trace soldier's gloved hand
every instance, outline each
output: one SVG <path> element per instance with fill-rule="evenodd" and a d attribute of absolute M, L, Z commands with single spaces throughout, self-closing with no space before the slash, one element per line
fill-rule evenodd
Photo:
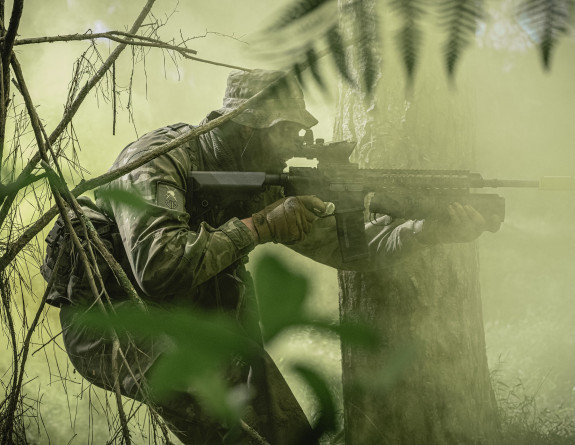
<path fill-rule="evenodd" d="M 290 243 L 303 240 L 306 234 L 311 230 L 312 224 L 326 209 L 325 203 L 315 196 L 307 195 L 306 196 L 290 197 L 283 198 L 275 202 L 256 213 L 252 215 L 252 220 L 260 242 L 261 243 L 272 241 L 276 243 Z"/>
<path fill-rule="evenodd" d="M 421 232 L 417 235 L 417 239 L 422 242 L 427 244 L 444 243 L 460 243 L 473 241 L 479 237 L 484 231 L 497 232 L 501 224 L 500 218 L 496 215 L 492 215 L 487 218 L 475 210 L 472 206 L 468 205 L 463 206 L 456 202 L 449 206 L 448 210 L 450 219 L 446 222 L 429 220 L 425 220 Z"/>

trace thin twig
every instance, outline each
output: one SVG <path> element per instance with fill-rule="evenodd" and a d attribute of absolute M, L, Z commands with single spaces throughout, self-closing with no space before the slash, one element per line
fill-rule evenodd
<path fill-rule="evenodd" d="M 122 396 L 120 388 L 118 362 L 118 352 L 120 349 L 119 337 L 115 336 L 112 346 L 112 371 L 114 382 L 113 386 L 116 399 L 122 432 L 123 437 L 126 445 L 130 445 L 131 443 L 130 432 L 125 412 L 123 408 L 122 400 Z"/>
<path fill-rule="evenodd" d="M 191 49 L 161 41 L 161 40 L 146 38 L 142 36 L 116 31 L 100 33 L 75 34 L 69 35 L 20 39 L 15 41 L 13 45 L 21 45 L 45 43 L 90 40 L 94 40 L 100 38 L 104 38 L 113 41 L 133 46 L 152 47 L 174 51 L 180 54 L 187 59 L 218 66 L 247 71 L 251 71 L 251 69 L 245 67 L 214 61 L 193 56 L 198 52 Z M 115 36 L 121 35 L 135 40 L 122 39 Z M 137 39 L 147 40 L 144 42 L 134 41 Z M 221 35 L 218 32 L 213 34 Z"/>
<path fill-rule="evenodd" d="M 15 39 L 16 39 L 18 29 L 23 10 L 23 0 L 15 0 L 13 5 L 12 12 L 8 28 L 4 37 L 1 55 L 2 60 L 5 66 L 9 66 L 10 58 Z"/>
<path fill-rule="evenodd" d="M 64 249 L 61 249 L 58 253 L 52 272 L 39 306 L 37 310 L 34 318 L 28 330 L 26 337 L 24 341 L 22 350 L 20 354 L 20 373 L 16 389 L 17 391 L 21 390 L 25 367 L 28 356 L 30 346 L 31 338 L 39 322 L 40 317 L 46 304 L 47 298 L 50 293 L 58 273 L 62 258 L 64 253 Z"/>
<path fill-rule="evenodd" d="M 192 56 L 187 55 L 183 55 L 184 58 L 200 62 L 217 66 L 220 66 L 243 71 L 250 72 L 254 70 L 248 68 L 235 65 L 228 64 L 220 62 L 217 62 Z"/>
<path fill-rule="evenodd" d="M 38 175 L 31 175 L 26 178 L 22 178 L 21 182 L 16 181 L 9 183 L 5 185 L 0 183 L 0 203 L 6 196 L 17 193 L 20 190 L 46 177 L 45 173 Z"/>
<path fill-rule="evenodd" d="M 100 38 L 137 46 L 155 47 L 173 50 L 181 53 L 192 54 L 197 54 L 197 51 L 195 50 L 161 41 L 161 40 L 151 38 L 135 34 L 118 31 L 111 31 L 100 33 L 93 33 L 75 34 L 59 36 L 48 36 L 24 39 L 19 39 L 14 42 L 14 46 L 21 45 L 60 42 L 78 41 L 89 40 L 94 40 Z M 122 35 L 124 38 L 117 37 Z"/>
<path fill-rule="evenodd" d="M 5 138 L 7 109 L 6 95 L 5 91 L 4 72 L 4 64 L 0 56 L 0 169 L 3 165 L 3 158 Z M 0 197 L 0 204 L 3 200 L 3 197 Z M 0 176 L 0 180 L 2 179 Z"/>
<path fill-rule="evenodd" d="M 270 445 L 270 443 L 265 440 L 257 431 L 242 420 L 240 420 L 240 424 L 242 429 L 243 430 L 253 439 L 260 445 Z"/>
<path fill-rule="evenodd" d="M 86 247 L 90 256 L 89 260 L 73 227 L 65 207 L 61 194 L 63 192 L 69 199 L 69 205 L 79 219 L 87 240 L 91 237 L 110 256 L 90 221 L 91 231 L 85 224 L 87 219 L 74 197 L 70 195 L 65 183 L 48 164 L 48 149 L 55 156 L 30 96 L 17 58 L 13 55 L 12 66 L 25 102 L 42 160 L 42 164 L 47 172 L 53 195 L 69 234 L 72 239 L 84 267 L 84 273 L 88 281 L 94 297 L 103 314 L 108 314 L 100 297 L 101 293 L 106 296 L 111 307 L 111 303 L 105 289 L 105 284 L 98 268 L 97 260 L 89 241 Z M 112 358 L 114 385 L 122 428 L 123 436 L 126 445 L 131 445 L 130 434 L 122 404 L 117 367 L 117 350 L 119 346 L 119 340 L 116 332 L 112 329 L 113 347 L 116 351 Z M 102 291 L 98 291 L 91 268 L 94 267 L 94 274 Z M 130 297 L 134 298 L 135 292 L 130 284 L 131 290 L 127 290 Z M 121 269 L 114 258 L 112 261 Z M 58 165 L 56 157 L 53 162 Z M 20 388 L 16 388 L 17 395 Z M 135 299 L 139 300 L 136 294 Z"/>
<path fill-rule="evenodd" d="M 115 62 L 112 66 L 112 98 L 113 118 L 113 122 L 112 135 L 116 135 L 116 125 L 117 111 L 117 107 L 116 100 L 117 102 L 116 80 L 116 64 Z"/>
<path fill-rule="evenodd" d="M 18 361 L 16 333 L 13 318 L 11 312 L 8 288 L 8 284 L 3 271 L 0 274 L 0 296 L 4 309 L 4 315 L 7 321 L 10 337 L 12 343 L 13 361 L 11 383 L 12 381 L 12 390 L 8 393 L 12 395 L 16 393 L 16 389 L 19 366 Z M 13 438 L 14 423 L 14 415 L 18 399 L 9 395 L 5 413 L 0 420 L 0 436 L 2 439 L 1 445 L 9 445 Z"/>
<path fill-rule="evenodd" d="M 128 43 L 122 43 L 118 45 L 92 78 L 85 84 L 69 107 L 67 107 L 61 120 L 57 126 L 50 135 L 49 140 L 50 144 L 54 144 L 66 128 L 90 91 L 101 79 L 126 47 Z M 131 28 L 128 34 L 135 34 L 138 30 L 154 4 L 156 0 L 147 0 L 146 4 L 138 16 Z M 32 172 L 41 158 L 40 154 L 38 151 L 30 160 L 18 177 L 16 182 L 21 182 L 21 178 L 27 178 Z M 0 227 L 2 227 L 9 210 L 15 198 L 16 194 L 10 194 L 5 200 L 0 211 Z"/>
<path fill-rule="evenodd" d="M 9 24 L 5 34 L 0 56 L 1 61 L 0 66 L 0 82 L 3 84 L 0 96 L 1 101 L 0 106 L 0 166 L 1 166 L 4 153 L 4 149 L 6 125 L 6 121 L 8 102 L 10 83 L 10 75 L 9 68 L 13 45 L 16 37 L 23 9 L 23 0 L 15 0 L 13 5 L 12 12 Z"/>

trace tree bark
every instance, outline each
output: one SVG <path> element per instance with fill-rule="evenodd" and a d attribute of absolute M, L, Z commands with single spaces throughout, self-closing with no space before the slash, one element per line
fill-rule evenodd
<path fill-rule="evenodd" d="M 376 328 L 383 342 L 376 352 L 362 351 L 342 343 L 342 355 L 346 444 L 445 444 L 492 443 L 498 428 L 497 408 L 490 381 L 486 355 L 478 274 L 478 260 L 475 243 L 429 246 L 400 262 L 376 273 L 339 272 L 341 320 L 346 321 L 362 321 Z M 449 91 L 448 82 L 439 65 L 440 52 L 428 51 L 434 60 L 428 63 L 422 56 L 419 75 L 412 90 L 406 90 L 403 73 L 392 65 L 399 59 L 386 54 L 386 71 L 380 70 L 375 96 L 369 100 L 344 84 L 340 85 L 334 140 L 356 140 L 358 144 L 353 157 L 364 168 L 458 169 L 470 167 L 473 160 L 472 139 L 473 121 L 471 100 L 461 87 L 458 92 Z M 352 67 L 357 78 L 362 64 L 356 61 Z M 370 0 L 370 7 L 375 9 L 375 2 Z"/>

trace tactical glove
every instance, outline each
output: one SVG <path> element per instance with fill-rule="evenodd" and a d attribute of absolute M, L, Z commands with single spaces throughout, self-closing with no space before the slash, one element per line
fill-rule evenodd
<path fill-rule="evenodd" d="M 460 243 L 469 242 L 475 240 L 485 231 L 496 232 L 499 230 L 501 223 L 499 216 L 493 215 L 486 217 L 482 215 L 469 205 L 463 206 L 456 202 L 448 207 L 449 217 L 449 221 L 436 221 L 432 220 L 424 222 L 422 230 L 417 235 L 417 239 L 425 244 L 450 243 Z"/>
<path fill-rule="evenodd" d="M 252 215 L 252 220 L 258 235 L 260 244 L 271 241 L 277 243 L 290 243 L 303 240 L 306 234 L 311 230 L 312 224 L 326 209 L 325 203 L 315 196 L 307 196 L 291 197 L 283 198 L 266 207 L 262 210 Z"/>

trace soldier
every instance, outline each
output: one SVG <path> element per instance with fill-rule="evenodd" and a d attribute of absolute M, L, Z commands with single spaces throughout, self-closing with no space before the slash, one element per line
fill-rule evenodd
<path fill-rule="evenodd" d="M 167 308 L 185 307 L 222 311 L 245 322 L 250 300 L 254 298 L 250 277 L 245 268 L 248 254 L 259 244 L 270 242 L 285 244 L 295 251 L 336 268 L 349 268 L 341 260 L 333 218 L 318 218 L 326 209 L 326 204 L 315 196 L 284 197 L 280 187 L 271 187 L 245 201 L 223 204 L 207 197 L 207 205 L 196 208 L 187 200 L 187 174 L 193 170 L 226 171 L 280 171 L 300 143 L 299 132 L 316 124 L 317 120 L 306 110 L 302 91 L 293 77 L 288 78 L 255 105 L 221 126 L 147 163 L 102 188 L 134 192 L 143 198 L 144 206 L 130 206 L 125 203 L 99 197 L 89 211 L 92 219 L 111 220 L 117 227 L 119 235 L 113 250 L 133 279 L 135 287 L 145 301 Z M 142 392 L 147 376 L 173 346 L 169 337 L 139 339 L 136 346 L 123 345 L 125 356 L 132 369 L 119 365 L 120 387 L 123 395 L 154 404 L 175 434 L 186 444 L 255 443 L 250 435 L 223 424 L 206 414 L 193 392 L 174 388 L 169 397 L 151 401 Z M 249 383 L 254 395 L 242 419 L 272 444 L 297 444 L 312 436 L 306 417 L 274 363 L 262 348 L 259 359 L 247 364 L 240 358 L 231 361 L 227 376 L 231 384 Z M 81 309 L 94 302 L 81 272 L 72 270 L 69 282 L 51 302 L 60 306 L 64 342 L 71 361 L 82 376 L 98 386 L 112 391 L 111 338 L 73 321 Z M 366 225 L 373 263 L 385 263 L 413 248 L 436 242 L 462 242 L 474 239 L 486 230 L 497 230 L 499 222 L 487 221 L 473 209 L 455 204 L 451 210 L 451 224 L 429 225 L 422 221 L 395 221 L 385 226 Z M 279 72 L 255 70 L 230 74 L 222 108 L 207 115 L 204 123 L 230 112 L 283 74 Z M 176 124 L 150 132 L 128 146 L 120 154 L 111 169 L 118 168 L 188 131 L 189 124 Z M 108 290 L 115 305 L 127 304 L 117 285 L 116 292 Z M 253 325 L 245 331 L 254 333 Z"/>

